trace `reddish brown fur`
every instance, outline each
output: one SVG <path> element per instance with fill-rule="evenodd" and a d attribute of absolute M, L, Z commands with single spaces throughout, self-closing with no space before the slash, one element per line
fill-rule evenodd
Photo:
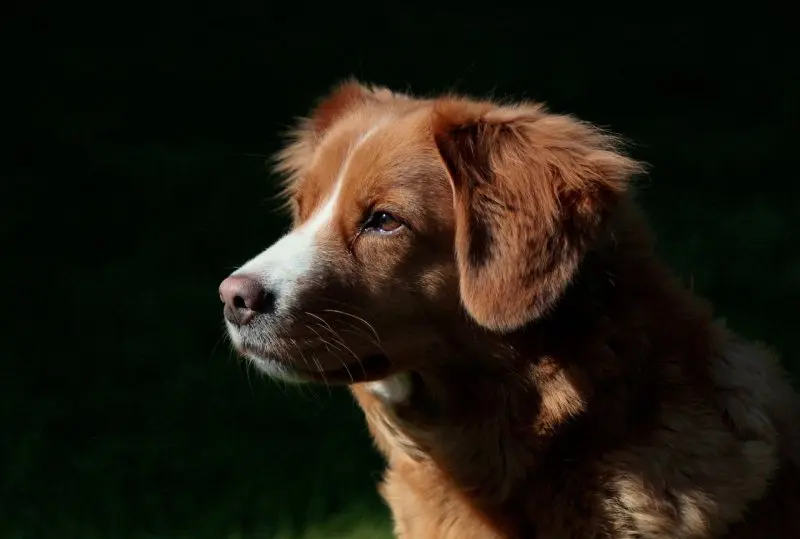
<path fill-rule="evenodd" d="M 631 178 L 642 166 L 622 154 L 613 137 L 570 117 L 551 114 L 538 104 L 504 105 L 458 97 L 418 99 L 350 82 L 335 90 L 298 129 L 279 158 L 296 224 L 301 225 L 325 200 L 355 140 L 376 125 L 381 127 L 350 162 L 333 223 L 322 240 L 326 274 L 306 300 L 306 310 L 328 297 L 349 305 L 381 335 L 380 344 L 342 337 L 360 359 L 380 348 L 392 362 L 355 380 L 351 386 L 389 467 L 380 490 L 392 509 L 398 538 L 476 538 L 800 538 L 800 477 L 797 466 L 798 408 L 795 395 L 772 352 L 741 340 L 713 318 L 710 306 L 694 297 L 656 258 L 648 230 L 628 191 Z M 412 231 L 389 238 L 358 237 L 358 222 L 376 203 L 403 216 Z M 394 404 L 376 396 L 365 382 L 400 373 L 410 373 L 413 391 L 408 399 Z M 322 371 L 334 360 L 320 356 Z"/>

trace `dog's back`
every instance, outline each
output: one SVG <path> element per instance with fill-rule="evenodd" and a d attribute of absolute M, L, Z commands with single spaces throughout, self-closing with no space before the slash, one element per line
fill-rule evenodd
<path fill-rule="evenodd" d="M 775 356 L 764 348 L 731 336 L 716 360 L 716 373 L 723 415 L 745 443 L 751 454 L 763 453 L 762 466 L 770 472 L 759 498 L 743 509 L 740 520 L 731 526 L 724 537 L 728 539 L 785 538 L 800 537 L 800 402 Z M 746 488 L 747 478 L 752 476 L 750 471 L 745 467 L 739 475 L 740 488 Z"/>
<path fill-rule="evenodd" d="M 608 512 L 622 529 L 631 528 L 628 536 L 618 531 L 612 537 L 682 538 L 721 537 L 739 539 L 800 537 L 800 480 L 798 434 L 798 398 L 776 358 L 768 349 L 743 340 L 718 323 L 713 328 L 715 350 L 710 360 L 711 395 L 692 387 L 682 396 L 677 392 L 662 404 L 659 427 L 652 432 L 645 443 L 628 446 L 606 456 L 609 467 L 604 474 L 615 495 L 605 498 Z M 670 376 L 666 369 L 662 376 Z"/>

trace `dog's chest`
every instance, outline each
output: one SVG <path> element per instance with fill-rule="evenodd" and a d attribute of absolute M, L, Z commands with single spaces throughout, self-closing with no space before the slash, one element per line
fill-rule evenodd
<path fill-rule="evenodd" d="M 380 491 L 392 511 L 395 534 L 400 539 L 510 539 L 515 536 L 504 530 L 502 524 L 494 521 L 478 511 L 467 497 L 448 486 L 446 480 L 431 463 L 395 460 L 387 471 Z"/>

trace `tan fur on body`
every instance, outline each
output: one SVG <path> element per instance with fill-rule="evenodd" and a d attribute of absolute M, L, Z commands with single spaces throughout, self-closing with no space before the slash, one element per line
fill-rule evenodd
<path fill-rule="evenodd" d="M 795 397 L 774 357 L 767 350 L 741 341 L 723 326 L 712 322 L 707 306 L 695 301 L 647 255 L 638 264 L 624 256 L 615 268 L 618 277 L 603 317 L 581 312 L 582 300 L 541 326 L 542 335 L 521 335 L 510 344 L 499 343 L 495 358 L 504 354 L 512 372 L 481 372 L 454 378 L 447 368 L 423 370 L 416 388 L 424 405 L 384 403 L 360 385 L 353 389 L 389 466 L 382 492 L 395 514 L 397 537 L 422 538 L 544 537 L 549 538 L 705 538 L 800 537 L 800 518 L 791 510 L 800 504 L 800 476 L 795 465 L 798 448 L 788 434 L 797 428 Z M 570 330 L 568 343 L 558 327 L 562 315 Z M 632 298 L 649 298 L 629 313 Z"/>
<path fill-rule="evenodd" d="M 350 82 L 338 87 L 295 132 L 279 161 L 297 227 L 302 225 L 324 202 L 337 176 L 342 189 L 333 222 L 320 241 L 327 271 L 303 301 L 307 311 L 324 296 L 350 305 L 373 326 L 391 365 L 350 384 L 388 468 L 380 490 L 392 511 L 397 537 L 408 539 L 536 538 L 545 539 L 735 539 L 800 537 L 800 487 L 797 398 L 775 356 L 765 348 L 743 341 L 713 317 L 710 305 L 694 297 L 656 257 L 647 227 L 630 194 L 630 181 L 642 166 L 622 154 L 613 137 L 571 117 L 552 114 L 536 103 L 506 105 L 451 96 L 418 99 Z M 406 219 L 409 231 L 393 236 L 361 238 L 355 230 L 360 213 L 382 203 Z M 393 381 L 408 389 L 398 399 L 375 389 Z M 374 351 L 369 343 L 347 340 L 347 347 L 361 358 Z M 321 372 L 329 356 L 319 355 Z"/>

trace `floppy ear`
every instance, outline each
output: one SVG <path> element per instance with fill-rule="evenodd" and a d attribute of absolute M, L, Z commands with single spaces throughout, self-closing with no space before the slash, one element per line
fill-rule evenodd
<path fill-rule="evenodd" d="M 641 168 L 639 164 L 617 152 L 614 138 L 587 124 L 566 116 L 549 114 L 541 106 L 530 104 L 502 107 L 490 103 L 446 98 L 435 104 L 432 127 L 435 142 L 452 182 L 456 223 L 455 249 L 460 276 L 460 292 L 465 309 L 482 326 L 498 332 L 512 331 L 541 316 L 554 305 L 575 274 L 584 254 L 603 229 L 607 219 L 626 189 L 630 177 Z"/>

